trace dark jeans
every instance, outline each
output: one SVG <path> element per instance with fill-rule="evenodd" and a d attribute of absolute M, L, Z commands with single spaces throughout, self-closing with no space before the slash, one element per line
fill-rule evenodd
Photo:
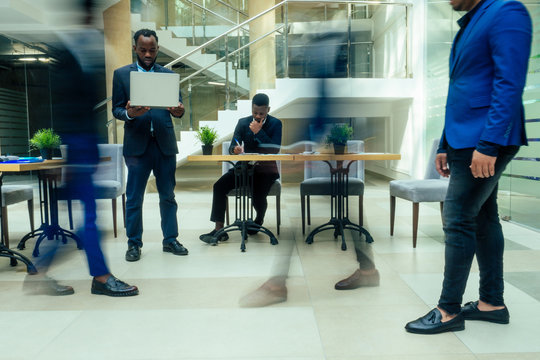
<path fill-rule="evenodd" d="M 438 306 L 452 315 L 460 312 L 462 300 L 474 255 L 476 254 L 480 272 L 480 300 L 495 306 L 504 305 L 503 294 L 504 289 L 503 274 L 503 262 L 504 238 L 499 220 L 497 202 L 498 181 L 507 165 L 519 150 L 517 146 L 500 147 L 495 167 L 495 175 L 488 178 L 473 178 L 470 167 L 474 148 L 462 149 L 458 150 L 449 148 L 447 154 L 448 163 L 451 174 L 443 212 L 443 226 L 446 237 L 445 244 L 445 263 L 443 287 Z"/>
<path fill-rule="evenodd" d="M 267 207 L 267 196 L 272 185 L 279 176 L 277 173 L 269 173 L 263 169 L 255 166 L 253 178 L 253 206 L 256 211 L 258 219 L 262 221 L 264 218 Z M 224 222 L 226 208 L 227 196 L 228 193 L 235 188 L 235 180 L 234 169 L 230 169 L 227 173 L 223 174 L 221 178 L 213 185 L 213 200 L 210 220 L 214 222 Z"/>
<path fill-rule="evenodd" d="M 156 141 L 151 139 L 147 148 L 143 155 L 134 157 L 126 156 L 125 159 L 128 170 L 128 176 L 126 190 L 126 234 L 128 238 L 128 245 L 134 245 L 142 247 L 142 239 L 143 227 L 142 210 L 145 190 L 150 173 L 152 170 L 156 179 L 156 184 L 159 195 L 159 204 L 161 219 L 161 226 L 163 237 L 163 245 L 167 244 L 175 240 L 178 236 L 177 207 L 174 191 L 176 183 L 175 175 L 176 167 L 176 155 L 166 156 L 162 154 Z"/>

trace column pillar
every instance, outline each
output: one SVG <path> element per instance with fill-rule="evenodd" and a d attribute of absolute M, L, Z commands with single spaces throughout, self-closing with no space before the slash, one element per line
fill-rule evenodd
<path fill-rule="evenodd" d="M 260 89 L 270 89 L 275 88 L 276 70 L 275 37 L 275 33 L 262 40 L 250 46 L 250 70 L 249 74 L 250 80 L 250 98 Z M 250 23 L 249 32 L 250 30 L 250 42 L 275 28 L 275 11 L 273 11 Z M 250 18 L 262 12 L 275 4 L 275 1 L 248 0 L 248 14 Z"/>
<path fill-rule="evenodd" d="M 132 63 L 131 17 L 130 0 L 121 0 L 103 12 L 105 47 L 106 81 L 107 98 L 112 96 L 112 82 L 114 70 L 120 67 Z M 116 140 L 114 137 L 114 123 L 108 127 L 108 133 L 109 143 L 123 143 L 123 138 L 124 134 L 123 127 L 123 121 L 116 121 Z M 107 105 L 107 119 L 113 119 L 112 112 L 112 102 L 109 101 Z"/>

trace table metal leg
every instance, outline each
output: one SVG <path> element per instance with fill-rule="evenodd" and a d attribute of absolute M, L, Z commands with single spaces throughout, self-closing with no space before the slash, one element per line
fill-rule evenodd
<path fill-rule="evenodd" d="M 252 197 L 253 181 L 253 167 L 249 167 L 247 161 L 241 161 L 239 165 L 234 167 L 235 181 L 235 214 L 236 218 L 233 223 L 221 229 L 215 233 L 210 245 L 214 246 L 218 244 L 218 240 L 221 234 L 234 231 L 241 231 L 241 243 L 240 248 L 243 253 L 246 249 L 246 242 L 248 234 L 248 230 L 256 230 L 269 236 L 271 245 L 278 245 L 278 240 L 270 230 L 263 226 L 258 224 L 253 221 Z"/>
<path fill-rule="evenodd" d="M 352 223 L 348 217 L 348 179 L 349 167 L 355 161 L 350 161 L 346 167 L 343 166 L 343 161 L 337 161 L 336 168 L 328 161 L 324 161 L 330 166 L 332 195 L 331 196 L 331 219 L 326 223 L 317 227 L 309 233 L 305 240 L 307 244 L 312 244 L 316 234 L 326 230 L 334 229 L 334 238 L 341 236 L 342 241 L 341 248 L 344 252 L 347 248 L 345 240 L 345 230 L 357 231 L 366 236 L 366 242 L 371 243 L 373 239 L 369 232 L 360 225 Z"/>
<path fill-rule="evenodd" d="M 38 174 L 40 190 L 40 206 L 43 212 L 41 217 L 42 223 L 38 229 L 32 231 L 24 236 L 20 241 L 17 247 L 20 250 L 25 249 L 26 241 L 34 237 L 38 237 L 33 252 L 33 256 L 39 256 L 39 246 L 44 239 L 53 240 L 60 240 L 65 244 L 68 238 L 73 239 L 76 243 L 78 249 L 83 249 L 83 244 L 79 237 L 72 232 L 61 227 L 58 220 L 58 203 L 56 178 L 57 174 L 53 173 L 49 174 L 45 174 L 40 171 Z M 42 199 L 41 194 L 44 194 Z"/>

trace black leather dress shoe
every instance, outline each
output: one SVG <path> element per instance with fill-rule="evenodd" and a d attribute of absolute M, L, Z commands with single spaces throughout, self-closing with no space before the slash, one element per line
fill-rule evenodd
<path fill-rule="evenodd" d="M 442 323 L 442 313 L 436 308 L 414 321 L 409 322 L 405 327 L 406 331 L 418 334 L 436 334 L 451 331 L 457 331 L 464 330 L 465 326 L 463 315 L 459 314 L 451 320 Z"/>
<path fill-rule="evenodd" d="M 465 320 L 478 320 L 501 324 L 508 324 L 510 315 L 506 306 L 502 309 L 489 311 L 482 311 L 478 309 L 478 301 L 474 302 L 469 302 L 464 305 L 461 310 L 461 314 Z"/>
<path fill-rule="evenodd" d="M 254 235 L 258 233 L 260 231 L 257 229 L 250 229 L 248 230 L 247 231 L 248 235 Z M 257 218 L 253 221 L 257 224 L 262 226 L 263 222 L 263 220 Z"/>
<path fill-rule="evenodd" d="M 210 233 L 200 235 L 199 239 L 204 242 L 210 244 L 214 246 L 217 245 L 218 240 L 219 241 L 226 241 L 230 238 L 226 232 L 222 232 L 219 237 L 220 238 L 216 238 L 215 235 L 216 234 L 218 230 L 213 229 Z"/>
<path fill-rule="evenodd" d="M 180 243 L 176 240 L 173 241 L 168 244 L 164 245 L 163 246 L 163 251 L 172 253 L 175 255 L 188 255 L 188 250 Z"/>
<path fill-rule="evenodd" d="M 121 297 L 134 296 L 139 294 L 138 288 L 136 286 L 132 286 L 122 281 L 111 275 L 105 283 L 101 283 L 94 278 L 92 282 L 91 292 L 92 294 L 112 296 L 113 297 Z"/>
<path fill-rule="evenodd" d="M 132 262 L 137 261 L 140 259 L 141 251 L 140 247 L 135 245 L 130 245 L 132 246 L 129 246 L 125 256 L 126 261 Z"/>

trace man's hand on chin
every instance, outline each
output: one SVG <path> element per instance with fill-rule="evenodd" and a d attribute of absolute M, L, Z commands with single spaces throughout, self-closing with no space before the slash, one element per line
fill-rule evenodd
<path fill-rule="evenodd" d="M 182 103 L 179 103 L 178 107 L 167 108 L 167 109 L 173 116 L 178 118 L 182 117 L 185 111 L 185 109 Z"/>
<path fill-rule="evenodd" d="M 255 134 L 256 134 L 261 130 L 263 125 L 261 121 L 252 120 L 252 121 L 249 126 L 250 130 Z"/>
<path fill-rule="evenodd" d="M 481 153 L 476 150 L 474 150 L 472 157 L 470 168 L 474 178 L 487 178 L 493 176 L 495 173 L 495 165 L 497 157 L 493 156 L 489 156 Z"/>

